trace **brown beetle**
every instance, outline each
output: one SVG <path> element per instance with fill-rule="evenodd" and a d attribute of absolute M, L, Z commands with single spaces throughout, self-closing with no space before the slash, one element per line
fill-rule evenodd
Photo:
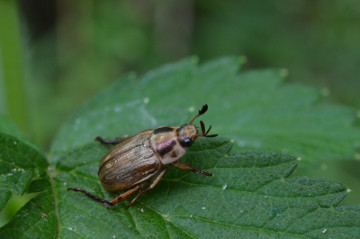
<path fill-rule="evenodd" d="M 167 171 L 166 165 L 170 164 L 175 167 L 182 170 L 187 170 L 207 176 L 212 176 L 212 174 L 205 172 L 188 165 L 178 162 L 186 152 L 186 148 L 191 146 L 198 137 L 216 137 L 218 134 L 208 135 L 211 125 L 205 133 L 205 125 L 201 120 L 200 123 L 202 132 L 200 135 L 196 127 L 192 124 L 195 119 L 207 111 L 208 106 L 205 104 L 196 116 L 187 124 L 182 125 L 181 127 L 169 126 L 160 127 L 153 130 L 146 130 L 134 136 L 123 139 L 111 141 L 107 141 L 100 137 L 95 138 L 103 144 L 112 144 L 117 146 L 109 151 L 102 159 L 99 165 L 98 176 L 103 187 L 110 192 L 115 192 L 127 189 L 130 189 L 109 202 L 79 188 L 68 188 L 68 190 L 81 192 L 95 200 L 110 206 L 122 201 L 143 188 L 149 179 L 155 178 L 147 188 L 143 190 L 128 204 L 127 209 L 142 195 L 156 186 Z"/>

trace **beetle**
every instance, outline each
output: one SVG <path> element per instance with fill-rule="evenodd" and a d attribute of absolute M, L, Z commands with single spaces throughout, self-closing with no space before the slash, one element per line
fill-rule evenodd
<path fill-rule="evenodd" d="M 108 141 L 100 137 L 96 137 L 96 140 L 104 144 L 116 145 L 102 159 L 99 164 L 98 176 L 103 187 L 110 192 L 116 192 L 128 189 L 128 190 L 110 201 L 98 197 L 80 188 L 67 188 L 70 190 L 80 192 L 97 201 L 109 206 L 113 206 L 127 198 L 137 191 L 141 190 L 125 208 L 129 208 L 140 196 L 154 188 L 157 185 L 168 170 L 167 165 L 169 164 L 181 170 L 187 170 L 207 176 L 212 176 L 212 174 L 202 171 L 191 166 L 179 162 L 186 152 L 186 149 L 191 146 L 198 137 L 216 137 L 217 134 L 208 135 L 211 125 L 206 132 L 204 122 L 200 120 L 201 130 L 199 134 L 198 127 L 193 125 L 194 120 L 205 113 L 209 109 L 206 103 L 195 117 L 188 123 L 179 127 L 173 126 L 164 126 L 153 129 L 146 130 L 134 136 L 123 139 L 117 139 L 112 141 Z M 154 179 L 146 189 L 142 190 L 150 179 Z"/>

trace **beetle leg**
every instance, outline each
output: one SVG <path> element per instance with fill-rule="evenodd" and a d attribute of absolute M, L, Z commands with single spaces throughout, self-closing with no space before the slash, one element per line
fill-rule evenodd
<path fill-rule="evenodd" d="M 115 145 L 119 143 L 123 140 L 125 139 L 106 140 L 99 136 L 95 138 L 95 140 L 100 142 L 101 143 L 106 145 L 109 144 Z"/>
<path fill-rule="evenodd" d="M 69 191 L 70 190 L 83 193 L 87 196 L 94 200 L 95 200 L 104 204 L 110 205 L 110 206 L 112 205 L 110 201 L 105 200 L 98 197 L 80 188 L 68 188 L 67 190 Z"/>
<path fill-rule="evenodd" d="M 173 166 L 179 169 L 184 170 L 192 171 L 193 172 L 202 174 L 206 176 L 212 176 L 212 174 L 210 173 L 205 172 L 195 168 L 189 165 L 177 162 L 173 162 L 175 163 L 172 163 L 172 167 Z"/>
<path fill-rule="evenodd" d="M 110 202 L 111 205 L 115 205 L 115 204 L 120 202 L 132 195 L 133 193 L 139 190 L 143 187 L 143 184 L 140 184 L 133 188 L 120 195 L 111 201 Z"/>
<path fill-rule="evenodd" d="M 160 172 L 160 173 L 156 178 L 151 184 L 149 187 L 139 193 L 129 204 L 126 208 L 128 208 L 133 205 L 138 198 L 145 193 L 148 192 L 154 188 L 160 181 L 164 175 L 167 171 L 167 168 L 164 169 L 164 170 Z"/>
<path fill-rule="evenodd" d="M 113 206 L 117 203 L 122 201 L 130 196 L 135 192 L 142 188 L 143 186 L 143 184 L 141 184 L 131 189 L 120 195 L 114 199 L 110 201 L 103 199 L 100 198 L 80 188 L 68 188 L 68 190 L 76 191 L 77 192 L 81 192 L 92 199 L 107 205 L 109 206 Z"/>

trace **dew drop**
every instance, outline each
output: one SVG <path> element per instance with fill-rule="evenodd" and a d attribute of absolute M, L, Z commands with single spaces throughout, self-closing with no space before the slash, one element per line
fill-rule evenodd
<path fill-rule="evenodd" d="M 202 206 L 202 210 L 205 210 L 207 208 L 203 207 Z"/>
<path fill-rule="evenodd" d="M 323 235 L 324 234 L 328 231 L 327 230 L 325 227 L 322 231 Z"/>
<path fill-rule="evenodd" d="M 224 190 L 226 190 L 227 186 L 227 184 L 226 184 L 221 188 Z"/>

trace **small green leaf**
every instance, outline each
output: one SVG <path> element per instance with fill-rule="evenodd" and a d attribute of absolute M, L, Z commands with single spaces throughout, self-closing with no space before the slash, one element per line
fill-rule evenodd
<path fill-rule="evenodd" d="M 57 203 L 56 196 L 54 199 L 54 194 L 51 187 L 48 187 L 47 189 L 31 200 L 29 201 L 7 225 L 0 229 L 0 237 L 3 238 L 57 238 L 59 227 L 60 225 L 58 221 L 59 220 L 57 208 Z"/>
<path fill-rule="evenodd" d="M 40 153 L 27 144 L 13 137 L 6 134 L 0 133 L 0 196 L 0 210 L 4 207 L 8 201 L 12 193 L 19 195 L 23 195 L 31 183 L 35 179 L 39 179 L 46 176 L 47 161 Z"/>

